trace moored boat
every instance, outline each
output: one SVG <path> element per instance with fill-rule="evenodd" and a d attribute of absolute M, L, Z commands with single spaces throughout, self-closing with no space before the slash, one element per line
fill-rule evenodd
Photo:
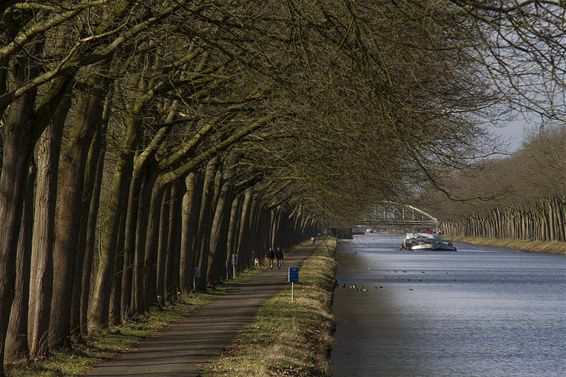
<path fill-rule="evenodd" d="M 400 250 L 410 250 L 414 251 L 418 250 L 449 251 L 457 251 L 457 249 L 453 246 L 451 242 L 444 241 L 439 233 L 407 233 L 406 237 L 402 243 Z"/>

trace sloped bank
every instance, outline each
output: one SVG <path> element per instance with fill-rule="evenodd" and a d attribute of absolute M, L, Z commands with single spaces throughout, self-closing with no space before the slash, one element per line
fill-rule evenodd
<path fill-rule="evenodd" d="M 295 302 L 291 304 L 291 292 L 290 285 L 260 308 L 254 322 L 248 325 L 238 336 L 231 347 L 224 354 L 208 363 L 202 376 L 210 377 L 229 376 L 252 376 L 256 377 L 271 376 L 330 376 L 330 350 L 334 325 L 332 310 L 332 303 L 335 280 L 336 267 L 335 252 L 337 242 L 333 239 L 326 239 L 304 263 L 300 271 L 300 282 L 295 287 Z"/>
<path fill-rule="evenodd" d="M 552 241 L 553 242 L 522 240 L 486 238 L 476 237 L 452 236 L 446 236 L 446 238 L 453 242 L 460 242 L 480 245 L 500 247 L 532 252 L 540 252 L 566 255 L 566 242 Z"/>

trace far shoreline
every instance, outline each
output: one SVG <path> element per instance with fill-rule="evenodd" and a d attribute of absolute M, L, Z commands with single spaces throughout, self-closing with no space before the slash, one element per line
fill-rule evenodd
<path fill-rule="evenodd" d="M 566 242 L 562 241 L 541 241 L 527 240 L 505 239 L 501 239 L 477 237 L 453 236 L 446 235 L 445 238 L 452 242 L 456 242 L 467 243 L 477 245 L 492 246 L 513 249 L 529 252 L 546 253 L 562 255 L 566 255 Z"/>

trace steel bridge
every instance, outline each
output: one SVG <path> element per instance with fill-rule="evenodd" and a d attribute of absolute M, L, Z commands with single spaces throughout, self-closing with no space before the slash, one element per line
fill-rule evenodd
<path fill-rule="evenodd" d="M 392 226 L 437 227 L 438 223 L 437 219 L 428 213 L 414 206 L 392 202 L 384 202 L 369 206 L 365 214 L 363 214 L 357 223 L 360 224 L 372 226 L 383 226 L 388 225 Z"/>

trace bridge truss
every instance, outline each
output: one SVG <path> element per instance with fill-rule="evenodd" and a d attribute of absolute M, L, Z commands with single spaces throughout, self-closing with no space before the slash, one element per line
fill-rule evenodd
<path fill-rule="evenodd" d="M 362 224 L 372 226 L 409 226 L 436 227 L 438 224 L 438 220 L 428 213 L 414 206 L 401 204 L 393 202 L 384 202 L 375 204 L 369 206 L 365 214 L 359 219 L 358 224 Z"/>

